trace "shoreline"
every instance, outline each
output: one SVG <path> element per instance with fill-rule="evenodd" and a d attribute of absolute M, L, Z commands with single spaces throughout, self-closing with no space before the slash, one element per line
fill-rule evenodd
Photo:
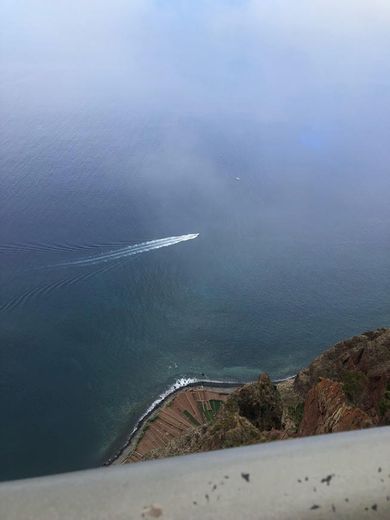
<path fill-rule="evenodd" d="M 243 382 L 235 381 L 212 380 L 189 378 L 182 378 L 179 379 L 157 398 L 153 402 L 139 418 L 125 442 L 113 455 L 103 462 L 102 466 L 109 466 L 115 464 L 123 456 L 151 416 L 161 409 L 164 404 L 175 395 L 180 392 L 189 388 L 203 387 L 207 388 L 236 389 L 246 384 L 254 383 L 256 381 L 252 380 Z M 294 378 L 296 374 L 284 378 L 273 380 L 273 383 L 277 384 Z"/>

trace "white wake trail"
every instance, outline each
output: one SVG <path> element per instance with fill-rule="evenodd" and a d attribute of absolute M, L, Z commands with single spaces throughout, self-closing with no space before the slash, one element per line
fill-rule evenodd
<path fill-rule="evenodd" d="M 55 264 L 55 266 L 69 266 L 76 265 L 80 266 L 89 265 L 95 265 L 101 263 L 105 263 L 110 261 L 122 259 L 126 257 L 135 255 L 166 247 L 197 238 L 199 233 L 194 234 L 190 234 L 178 236 L 174 236 L 150 241 L 144 242 L 106 253 L 78 260 L 71 261 L 63 263 Z"/>

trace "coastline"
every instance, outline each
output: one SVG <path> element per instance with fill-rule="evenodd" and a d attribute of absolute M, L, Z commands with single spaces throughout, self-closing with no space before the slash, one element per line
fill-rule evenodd
<path fill-rule="evenodd" d="M 262 373 L 256 381 L 231 381 L 183 378 L 179 379 L 157 398 L 139 419 L 122 447 L 107 460 L 103 465 L 138 462 L 142 460 L 191 453 L 260 442 L 388 425 L 390 420 L 390 381 L 389 362 L 390 328 L 379 328 L 338 342 L 315 358 L 311 363 L 296 374 L 284 378 L 271 380 L 267 373 Z M 240 389 L 218 416 L 218 411 L 234 390 Z M 193 430 L 195 425 L 203 428 Z"/>
<path fill-rule="evenodd" d="M 190 388 L 216 389 L 225 390 L 231 392 L 244 385 L 256 382 L 253 380 L 243 382 L 235 381 L 211 380 L 204 379 L 184 378 L 179 379 L 157 398 L 153 402 L 141 416 L 136 423 L 124 444 L 110 457 L 101 465 L 108 466 L 115 464 L 121 464 L 123 461 L 132 450 L 134 444 L 137 444 L 139 434 L 141 433 L 144 426 L 151 417 L 159 413 L 160 409 L 169 401 L 179 393 Z M 278 384 L 292 379 L 297 375 L 295 374 L 284 378 L 273 380 L 273 383 Z"/>

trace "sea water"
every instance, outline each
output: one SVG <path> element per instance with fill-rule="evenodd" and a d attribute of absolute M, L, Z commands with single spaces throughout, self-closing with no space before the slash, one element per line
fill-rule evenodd
<path fill-rule="evenodd" d="M 26 4 L 2 2 L 2 20 L 0 151 L 0 477 L 10 479 L 98 466 L 118 450 L 149 405 L 181 378 L 248 381 L 265 370 L 275 379 L 293 374 L 334 341 L 366 330 L 390 324 L 390 150 L 388 143 L 390 114 L 388 9 L 384 4 L 372 10 L 371 2 L 321 2 L 314 12 L 310 2 L 225 1 L 188 3 L 176 1 L 94 2 L 93 10 L 88 1 L 46 2 L 32 0 Z"/>

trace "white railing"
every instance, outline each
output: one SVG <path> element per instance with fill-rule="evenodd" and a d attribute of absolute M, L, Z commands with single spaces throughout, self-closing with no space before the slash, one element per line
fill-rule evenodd
<path fill-rule="evenodd" d="M 139 463 L 0 484 L 0 520 L 89 520 L 110 519 L 121 520 L 162 518 L 161 520 L 221 519 L 226 520 L 256 519 L 363 518 L 390 518 L 390 427 L 282 441 L 149 462 Z"/>

